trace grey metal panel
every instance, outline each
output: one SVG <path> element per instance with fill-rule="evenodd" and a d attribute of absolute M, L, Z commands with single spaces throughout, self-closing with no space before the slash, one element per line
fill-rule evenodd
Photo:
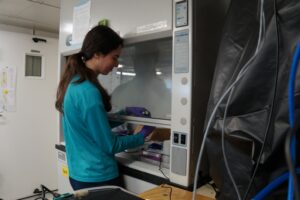
<path fill-rule="evenodd" d="M 174 173 L 184 176 L 186 175 L 187 161 L 187 150 L 182 148 L 176 147 L 172 147 L 172 158 L 171 163 L 172 161 L 171 167 L 171 171 Z"/>

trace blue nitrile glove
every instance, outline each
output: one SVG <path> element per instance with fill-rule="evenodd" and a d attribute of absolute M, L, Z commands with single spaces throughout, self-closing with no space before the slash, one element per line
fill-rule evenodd
<path fill-rule="evenodd" d="M 150 117 L 151 115 L 149 111 L 145 108 L 141 107 L 126 107 L 125 110 L 126 114 L 128 115 L 140 117 Z"/>
<path fill-rule="evenodd" d="M 156 127 L 144 125 L 140 132 L 140 135 L 141 133 L 144 137 L 145 138 L 151 134 L 155 128 Z"/>

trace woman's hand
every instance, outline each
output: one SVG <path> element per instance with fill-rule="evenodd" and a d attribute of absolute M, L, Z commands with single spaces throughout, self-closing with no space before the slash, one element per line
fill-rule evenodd
<path fill-rule="evenodd" d="M 155 127 L 151 126 L 144 125 L 140 132 L 140 135 L 141 133 L 144 137 L 145 138 L 148 136 L 154 131 Z"/>

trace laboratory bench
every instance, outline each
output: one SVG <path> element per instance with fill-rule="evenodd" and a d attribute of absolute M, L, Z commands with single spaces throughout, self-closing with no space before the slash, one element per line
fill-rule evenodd
<path fill-rule="evenodd" d="M 123 152 L 117 154 L 116 158 L 118 162 L 119 168 L 121 174 L 128 175 L 135 178 L 157 185 L 164 184 L 169 182 L 167 178 L 163 175 L 164 172 L 164 174 L 168 176 L 168 172 L 166 169 L 162 168 L 163 173 L 159 170 L 159 167 L 154 165 L 149 164 L 141 161 L 135 160 L 132 158 L 132 154 L 128 153 L 123 153 Z M 58 150 L 64 153 L 65 153 L 65 145 L 63 144 L 56 144 L 55 147 Z"/>
<path fill-rule="evenodd" d="M 165 168 L 161 168 L 158 166 L 154 165 L 135 159 L 135 158 L 134 154 L 123 152 L 116 154 L 116 158 L 118 162 L 120 173 L 123 175 L 127 175 L 135 178 L 155 185 L 170 184 L 176 187 L 186 190 L 192 191 L 193 187 L 192 185 L 185 187 L 169 181 L 169 169 Z M 64 154 L 65 152 L 65 145 L 63 144 L 57 144 L 56 143 L 55 148 Z M 210 178 L 204 177 L 203 177 L 198 181 L 198 185 L 201 186 L 208 182 Z M 66 158 L 61 158 L 61 156 L 58 158 L 66 161 Z M 133 191 L 136 192 L 138 191 Z"/>
<path fill-rule="evenodd" d="M 131 160 L 131 159 L 128 153 L 120 153 L 117 157 L 121 174 L 136 178 L 153 184 L 153 186 L 147 189 L 142 192 L 134 192 L 140 197 L 147 200 L 170 200 L 168 199 L 177 200 L 192 200 L 192 187 L 185 187 L 172 183 L 165 177 L 162 174 L 157 166 L 150 165 L 146 163 L 138 161 Z M 204 193 L 199 187 L 197 193 L 196 200 L 214 200 L 211 193 L 213 192 L 208 190 L 202 182 L 203 187 L 200 187 L 205 189 Z M 61 152 L 65 152 L 65 144 L 55 144 L 55 148 Z M 168 174 L 165 170 L 165 172 L 168 177 Z M 63 190 L 62 192 L 68 192 Z M 208 189 L 211 190 L 211 188 Z"/>

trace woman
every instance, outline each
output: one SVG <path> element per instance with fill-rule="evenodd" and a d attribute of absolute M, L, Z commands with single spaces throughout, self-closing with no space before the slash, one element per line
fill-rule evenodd
<path fill-rule="evenodd" d="M 98 74 L 107 75 L 113 68 L 118 66 L 118 59 L 120 55 L 124 40 L 109 27 L 99 25 L 90 30 L 86 35 L 80 52 L 69 57 L 66 67 L 58 87 L 56 103 L 55 105 L 57 110 L 62 113 L 62 121 L 66 146 L 67 159 L 69 170 L 69 177 L 72 188 L 75 190 L 106 185 L 113 185 L 122 186 L 122 180 L 119 175 L 117 163 L 115 159 L 114 154 L 130 148 L 134 148 L 143 144 L 145 138 L 153 131 L 153 127 L 144 126 L 140 133 L 135 135 L 118 137 L 111 133 L 111 129 L 107 117 L 107 112 L 111 110 L 110 97 L 106 91 L 100 84 L 97 79 Z"/>

